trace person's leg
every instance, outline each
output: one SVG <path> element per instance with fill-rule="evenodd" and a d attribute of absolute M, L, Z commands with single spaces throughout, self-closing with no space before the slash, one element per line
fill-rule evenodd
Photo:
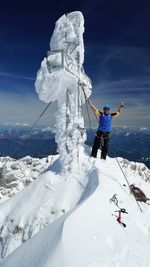
<path fill-rule="evenodd" d="M 94 142 L 91 153 L 92 158 L 93 157 L 97 157 L 97 152 L 99 148 L 101 140 L 101 138 L 102 134 L 99 132 L 98 131 L 95 137 Z"/>
<path fill-rule="evenodd" d="M 102 148 L 101 157 L 102 159 L 106 159 L 107 153 L 108 155 L 108 150 L 109 138 L 109 134 L 105 133 L 104 135 L 103 133 L 103 140 L 104 140 Z"/>

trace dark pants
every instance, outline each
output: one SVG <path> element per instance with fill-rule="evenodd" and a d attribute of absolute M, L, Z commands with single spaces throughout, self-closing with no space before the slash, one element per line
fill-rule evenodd
<path fill-rule="evenodd" d="M 109 133 L 107 132 L 103 133 L 105 132 L 98 131 L 96 134 L 94 141 L 94 143 L 92 149 L 91 156 L 93 157 L 97 157 L 97 152 L 100 146 L 101 143 L 102 148 L 101 153 L 101 157 L 102 159 L 106 159 L 106 158 L 108 151 L 109 135 Z"/>

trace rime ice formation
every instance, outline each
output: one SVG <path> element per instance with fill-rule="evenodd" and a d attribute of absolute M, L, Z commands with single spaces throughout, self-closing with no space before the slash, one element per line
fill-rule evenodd
<path fill-rule="evenodd" d="M 67 172 L 78 168 L 79 154 L 79 146 L 85 141 L 85 135 L 83 136 L 84 121 L 82 115 L 81 106 L 85 101 L 83 89 L 88 98 L 91 93 L 91 84 L 90 80 L 85 73 L 83 68 L 84 58 L 84 46 L 83 42 L 84 24 L 84 19 L 81 12 L 73 12 L 66 15 L 64 15 L 56 22 L 55 29 L 51 38 L 50 45 L 50 50 L 47 57 L 42 61 L 40 70 L 38 72 L 35 86 L 40 99 L 46 103 L 57 100 L 58 104 L 57 116 L 57 120 L 56 124 L 57 126 L 56 141 L 58 145 L 58 151 L 60 155 L 60 161 L 64 171 Z"/>

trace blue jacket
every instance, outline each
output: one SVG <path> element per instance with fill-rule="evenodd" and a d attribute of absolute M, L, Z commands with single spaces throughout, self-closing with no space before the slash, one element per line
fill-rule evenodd
<path fill-rule="evenodd" d="M 110 132 L 111 127 L 112 115 L 110 114 L 107 115 L 102 112 L 99 114 L 101 114 L 99 118 L 99 124 L 98 131 L 106 132 Z"/>

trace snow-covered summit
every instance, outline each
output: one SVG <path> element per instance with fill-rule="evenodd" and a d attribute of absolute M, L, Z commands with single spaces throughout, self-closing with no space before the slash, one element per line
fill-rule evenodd
<path fill-rule="evenodd" d="M 47 57 L 43 60 L 36 81 L 36 90 L 41 100 L 47 102 L 57 100 L 58 104 L 56 128 L 57 128 L 56 139 L 58 146 L 59 155 L 53 157 L 47 170 L 33 181 L 29 179 L 31 183 L 13 197 L 0 205 L 0 245 L 1 267 L 85 267 L 127 267 L 146 267 L 150 266 L 149 252 L 150 248 L 150 225 L 149 220 L 150 210 L 148 205 L 141 203 L 142 213 L 130 192 L 123 173 L 128 178 L 129 184 L 134 184 L 142 189 L 149 199 L 150 195 L 150 185 L 146 177 L 150 172 L 142 166 L 141 174 L 136 164 L 132 165 L 121 158 L 117 160 L 108 157 L 106 161 L 102 161 L 99 156 L 96 160 L 90 157 L 90 148 L 83 144 L 87 135 L 83 133 L 84 127 L 84 122 L 82 114 L 82 105 L 85 101 L 85 93 L 88 98 L 91 93 L 91 82 L 83 70 L 84 54 L 83 38 L 84 26 L 84 20 L 81 12 L 73 12 L 61 17 L 56 23 L 50 43 L 50 50 Z M 13 163 L 10 167 L 10 172 L 5 171 L 5 175 L 2 179 L 4 183 L 8 181 L 12 187 L 11 179 L 15 179 L 13 174 L 18 170 L 18 163 Z M 127 211 L 121 220 L 128 226 L 124 229 L 117 219 L 117 213 L 120 208 Z M 114 195 L 117 196 L 117 202 L 110 201 Z M 122 173 L 119 163 L 123 169 Z"/>
<path fill-rule="evenodd" d="M 26 187 L 12 198 L 8 200 L 1 204 L 0 211 L 0 227 L 1 245 L 0 250 L 1 259 L 3 259 L 9 254 L 17 247 L 30 238 L 36 233 L 42 229 L 46 225 L 50 223 L 60 216 L 64 213 L 68 211 L 75 206 L 78 202 L 83 192 L 85 187 L 88 182 L 88 178 L 90 174 L 94 171 L 92 165 L 88 160 L 88 156 L 84 154 L 84 150 L 81 148 L 80 153 L 81 158 L 79 168 L 74 175 L 66 174 L 61 174 L 60 167 L 59 156 L 53 156 L 52 161 L 48 169 L 33 182 Z"/>
<path fill-rule="evenodd" d="M 130 193 L 122 173 L 117 163 L 116 159 L 108 158 L 105 162 L 99 159 L 93 159 L 88 156 L 89 151 L 86 147 L 84 151 L 79 151 L 82 155 L 82 161 L 81 166 L 84 170 L 84 177 L 78 176 L 73 177 L 57 179 L 56 173 L 59 172 L 58 160 L 55 159 L 49 170 L 16 196 L 11 201 L 4 203 L 1 207 L 1 237 L 3 241 L 3 245 L 1 255 L 6 256 L 10 254 L 6 259 L 1 266 L 4 267 L 26 267 L 31 266 L 42 267 L 55 266 L 74 267 L 79 266 L 100 267 L 98 266 L 121 267 L 132 266 L 146 267 L 150 265 L 149 251 L 150 249 L 150 225 L 149 221 L 150 211 L 150 207 L 144 203 L 140 203 L 143 213 L 141 213 L 134 198 Z M 118 159 L 128 179 L 130 184 L 134 183 L 143 190 L 148 197 L 150 197 L 150 184 L 142 179 L 137 170 L 130 168 L 132 164 L 128 164 L 121 158 Z M 122 221 L 128 226 L 124 228 L 117 222 L 116 218 L 118 207 L 110 200 L 114 194 L 117 194 L 118 204 L 121 208 L 125 208 L 129 214 L 123 214 Z M 86 173 L 86 166 L 91 165 L 91 172 Z M 22 202 L 22 212 L 17 205 Z M 11 254 L 9 253 L 20 245 L 18 249 Z M 25 244 L 20 244 L 30 238 Z M 48 226 L 43 230 L 44 225 Z M 37 234 L 33 236 L 37 232 Z"/>

